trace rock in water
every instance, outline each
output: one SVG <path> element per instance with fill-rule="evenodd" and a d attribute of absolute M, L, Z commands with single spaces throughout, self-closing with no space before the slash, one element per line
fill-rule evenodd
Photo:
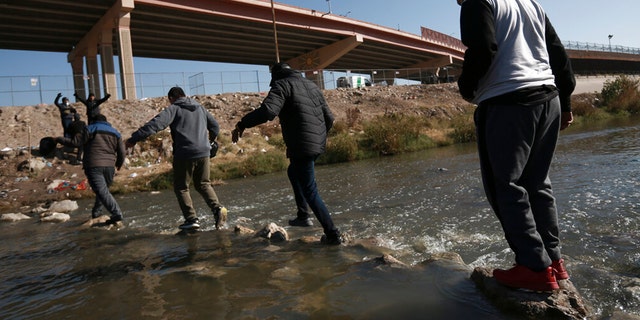
<path fill-rule="evenodd" d="M 69 214 L 59 212 L 49 212 L 42 214 L 41 219 L 40 221 L 45 222 L 64 222 L 68 221 L 70 218 Z"/>
<path fill-rule="evenodd" d="M 480 267 L 476 267 L 472 273 L 471 278 L 479 289 L 493 302 L 495 306 L 507 313 L 516 314 L 527 319 L 582 319 L 589 318 L 591 313 L 586 303 L 577 290 L 569 280 L 563 280 L 559 281 L 560 289 L 550 293 L 543 293 L 527 292 L 515 289 L 509 288 L 500 284 L 493 278 L 491 269 Z"/>
<path fill-rule="evenodd" d="M 49 211 L 62 212 L 68 212 L 73 211 L 78 209 L 78 205 L 76 201 L 70 200 L 64 200 L 62 201 L 57 201 L 51 204 L 51 205 L 48 209 Z"/>
<path fill-rule="evenodd" d="M 260 237 L 268 239 L 272 241 L 288 241 L 289 239 L 288 234 L 284 228 L 279 226 L 274 223 L 270 223 L 255 234 L 256 237 Z"/>
<path fill-rule="evenodd" d="M 28 216 L 21 213 L 5 213 L 7 214 L 2 214 L 0 217 L 0 221 L 15 222 L 21 220 L 30 219 L 32 218 Z"/>

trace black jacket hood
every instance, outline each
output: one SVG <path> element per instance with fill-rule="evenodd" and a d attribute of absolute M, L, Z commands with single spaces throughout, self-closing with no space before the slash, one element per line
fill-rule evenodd
<path fill-rule="evenodd" d="M 279 80 L 286 78 L 292 75 L 296 75 L 301 73 L 297 71 L 292 69 L 283 69 L 273 74 L 272 73 L 272 78 L 270 83 L 270 87 L 273 87 L 274 83 Z"/>

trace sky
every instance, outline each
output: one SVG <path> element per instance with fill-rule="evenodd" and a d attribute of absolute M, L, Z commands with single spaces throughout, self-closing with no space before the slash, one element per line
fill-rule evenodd
<path fill-rule="evenodd" d="M 583 42 L 618 45 L 640 49 L 640 0 L 538 0 L 545 10 L 562 41 Z M 455 0 L 299 0 L 275 0 L 277 2 L 325 12 L 331 11 L 335 15 L 340 15 L 420 35 L 420 27 L 423 26 L 459 38 L 459 7 Z M 0 76 L 69 75 L 72 67 L 66 60 L 66 53 L 51 53 L 28 51 L 0 50 Z M 205 62 L 185 61 L 178 62 L 159 59 L 134 58 L 134 69 L 136 73 L 179 72 L 209 72 L 255 70 L 266 69 L 267 66 L 241 65 Z"/>

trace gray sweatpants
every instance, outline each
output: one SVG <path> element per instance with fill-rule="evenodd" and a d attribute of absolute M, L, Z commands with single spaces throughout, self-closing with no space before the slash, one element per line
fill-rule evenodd
<path fill-rule="evenodd" d="M 560 259 L 559 232 L 556 205 L 548 173 L 558 139 L 561 113 L 559 100 L 557 97 L 549 101 L 532 106 L 495 104 L 482 104 L 476 109 L 475 118 L 482 177 L 486 195 L 503 228 L 507 242 L 515 254 L 516 262 L 535 271 L 540 271 L 549 266 L 552 260 Z"/>

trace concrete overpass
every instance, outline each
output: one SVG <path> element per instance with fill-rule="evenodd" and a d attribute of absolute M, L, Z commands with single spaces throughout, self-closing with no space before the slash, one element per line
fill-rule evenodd
<path fill-rule="evenodd" d="M 462 64 L 464 48 L 459 40 L 444 34 L 424 28 L 421 36 L 333 14 L 276 3 L 265 0 L 51 0 L 3 0 L 0 4 L 0 48 L 54 52 L 67 52 L 74 77 L 74 85 L 78 94 L 85 95 L 85 68 L 90 91 L 99 92 L 99 73 L 102 69 L 102 87 L 118 99 L 116 73 L 121 75 L 122 98 L 136 98 L 133 57 L 140 57 L 266 65 L 276 62 L 276 56 L 300 70 L 342 69 L 377 69 L 438 68 Z M 275 44 L 273 14 L 276 18 L 277 52 Z M 113 56 L 118 56 L 119 74 L 115 69 Z"/>
<path fill-rule="evenodd" d="M 272 7 L 270 0 L 13 0 L 1 0 L 0 5 L 0 48 L 68 53 L 76 92 L 86 96 L 86 90 L 100 93 L 100 86 L 116 98 L 136 98 L 133 57 L 157 58 L 266 65 L 273 63 L 277 56 L 297 69 L 309 71 L 328 69 L 338 70 L 447 68 L 449 75 L 456 75 L 463 60 L 464 47 L 459 39 L 422 27 L 421 36 L 333 14 L 276 3 Z M 640 71 L 640 55 L 582 50 L 568 50 L 576 72 L 580 74 Z M 273 18 L 275 12 L 278 48 L 276 53 Z M 307 77 L 321 77 L 322 73 L 308 72 Z M 118 57 L 119 73 L 114 66 L 114 56 Z M 116 74 L 120 74 L 120 86 L 117 85 Z M 123 89 L 119 96 L 118 87 Z"/>
<path fill-rule="evenodd" d="M 571 59 L 572 66 L 576 74 L 586 75 L 601 74 L 619 74 L 623 73 L 640 74 L 640 49 L 636 51 L 639 53 L 626 53 L 606 51 L 586 50 L 567 49 L 567 53 Z"/>

